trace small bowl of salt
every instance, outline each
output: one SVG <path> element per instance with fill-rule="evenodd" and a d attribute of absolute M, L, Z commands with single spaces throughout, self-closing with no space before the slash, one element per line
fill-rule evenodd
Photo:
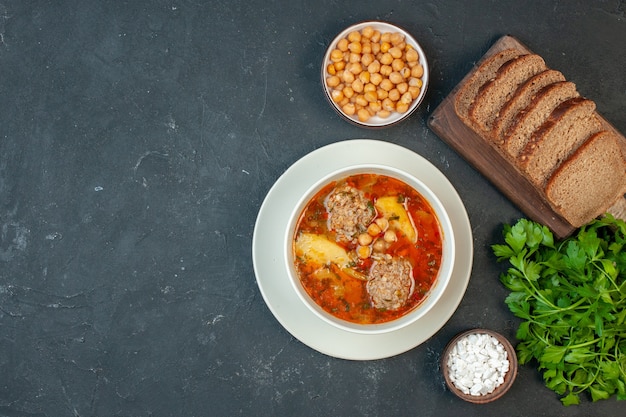
<path fill-rule="evenodd" d="M 456 335 L 447 345 L 441 359 L 441 368 L 447 385 L 450 391 L 460 398 L 471 403 L 482 404 L 491 402 L 503 396 L 511 387 L 517 375 L 517 357 L 514 349 L 508 339 L 496 332 L 485 329 L 472 329 Z"/>

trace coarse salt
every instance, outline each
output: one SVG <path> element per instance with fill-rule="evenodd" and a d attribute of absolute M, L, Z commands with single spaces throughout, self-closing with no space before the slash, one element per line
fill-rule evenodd
<path fill-rule="evenodd" d="M 466 395 L 472 395 L 476 396 L 489 394 L 504 382 L 504 378 L 509 369 L 509 362 L 507 352 L 503 345 L 494 337 L 488 334 L 471 334 L 462 338 L 454 345 L 450 351 L 447 362 L 451 382 Z"/>

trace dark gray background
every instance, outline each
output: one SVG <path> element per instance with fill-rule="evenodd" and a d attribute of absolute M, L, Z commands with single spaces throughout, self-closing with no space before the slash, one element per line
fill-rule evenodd
<path fill-rule="evenodd" d="M 542 383 L 540 374 L 530 365 L 523 366 L 510 393 L 493 404 L 476 406 L 460 401 L 445 389 L 438 367 L 440 352 L 455 333 L 476 326 L 500 331 L 513 340 L 517 322 L 502 302 L 507 293 L 497 279 L 504 266 L 497 264 L 488 246 L 500 240 L 502 222 L 513 222 L 523 214 L 425 125 L 429 115 L 485 52 L 503 34 L 515 35 L 597 102 L 598 110 L 621 131 L 626 133 L 626 22 L 624 1 L 202 1 L 198 0 L 56 1 L 0 0 L 0 416 L 616 416 L 623 405 L 612 400 L 565 408 Z M 400 144 L 426 157 L 449 177 L 463 199 L 471 221 L 475 245 L 474 266 L 467 292 L 455 315 L 435 336 L 416 348 L 392 358 L 366 362 L 339 360 L 309 349 L 283 329 L 268 310 L 257 288 L 251 260 L 252 233 L 259 207 L 274 181 L 298 158 L 326 144 L 362 136 Z M 425 47 L 432 71 L 430 89 L 421 109 L 405 122 L 388 130 L 366 131 L 341 120 L 325 102 L 318 75 L 322 56 L 331 39 L 346 26 L 365 19 L 385 20 L 406 27 Z"/>

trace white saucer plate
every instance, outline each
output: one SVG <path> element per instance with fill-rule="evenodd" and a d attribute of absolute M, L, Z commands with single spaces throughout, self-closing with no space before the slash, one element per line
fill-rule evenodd
<path fill-rule="evenodd" d="M 297 339 L 309 347 L 329 356 L 351 360 L 373 360 L 394 356 L 405 352 L 426 341 L 442 328 L 456 310 L 463 297 L 470 278 L 473 260 L 473 242 L 470 222 L 463 203 L 455 189 L 445 176 L 425 158 L 403 147 L 386 142 L 367 139 L 356 139 L 338 142 L 315 150 L 294 163 L 276 182 L 268 193 L 260 209 L 255 226 L 252 245 L 253 264 L 259 289 L 269 309 L 282 326 Z M 393 332 L 371 335 L 358 334 L 336 328 L 317 317 L 300 301 L 290 282 L 284 258 L 283 237 L 289 222 L 289 216 L 303 194 L 322 177 L 338 169 L 353 165 L 370 163 L 390 166 L 410 173 L 425 183 L 438 197 L 446 208 L 450 217 L 455 236 L 456 259 L 450 283 L 440 300 L 427 314 L 409 326 Z"/>

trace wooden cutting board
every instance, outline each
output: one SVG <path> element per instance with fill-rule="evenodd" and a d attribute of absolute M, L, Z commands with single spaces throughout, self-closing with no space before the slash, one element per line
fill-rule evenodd
<path fill-rule="evenodd" d="M 538 192 L 526 178 L 520 174 L 496 148 L 492 143 L 484 139 L 463 123 L 457 116 L 454 110 L 454 102 L 456 94 L 477 68 L 483 61 L 492 55 L 506 49 L 515 48 L 525 53 L 533 52 L 512 36 L 504 36 L 495 43 L 435 110 L 429 118 L 428 125 L 439 137 L 463 157 L 483 175 L 487 178 L 527 216 L 531 219 L 549 227 L 558 238 L 563 238 L 574 232 L 575 228 L 554 211 L 545 199 L 542 193 Z M 606 125 L 606 129 L 614 130 L 620 138 L 623 151 L 626 156 L 626 139 L 610 123 L 600 116 L 602 123 Z M 614 214 L 617 218 L 624 207 L 624 197 L 614 204 L 616 210 Z"/>

